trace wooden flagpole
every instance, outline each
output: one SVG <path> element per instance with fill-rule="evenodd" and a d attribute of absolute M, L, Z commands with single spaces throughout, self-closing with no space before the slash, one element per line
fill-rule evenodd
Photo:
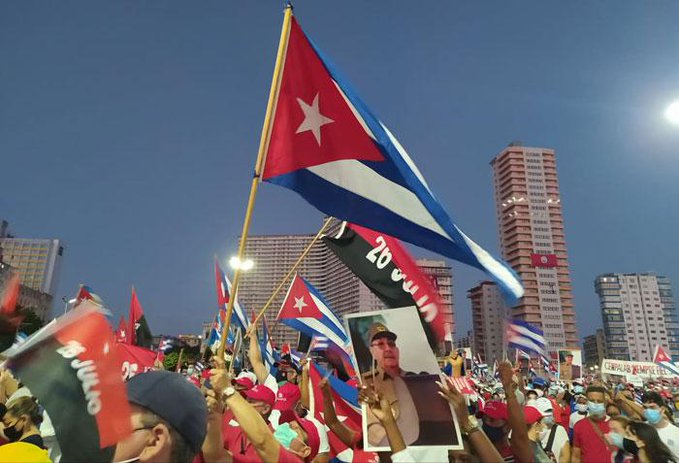
<path fill-rule="evenodd" d="M 255 168 L 254 175 L 252 180 L 249 198 L 242 230 L 238 253 L 239 261 L 243 261 L 250 223 L 256 197 L 262 169 L 270 138 L 271 130 L 271 122 L 277 103 L 280 85 L 288 43 L 292 14 L 292 5 L 288 3 L 285 8 L 284 17 L 279 44 L 265 116 Z M 231 321 L 233 306 L 237 296 L 238 287 L 240 280 L 240 268 L 235 268 L 231 292 L 226 311 L 226 318 L 223 329 L 221 342 L 218 352 L 218 359 L 223 360 L 227 337 Z"/>
<path fill-rule="evenodd" d="M 256 326 L 258 321 L 265 313 L 281 290 L 311 250 L 313 246 L 323 234 L 330 224 L 333 218 L 334 217 L 328 217 L 321 228 L 315 236 L 310 242 L 288 272 L 280 282 L 258 314 L 251 324 L 252 327 Z M 250 334 L 254 329 L 255 328 L 250 328 Z"/>

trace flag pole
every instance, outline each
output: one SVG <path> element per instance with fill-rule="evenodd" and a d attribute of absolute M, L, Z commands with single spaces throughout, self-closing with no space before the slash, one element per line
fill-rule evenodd
<path fill-rule="evenodd" d="M 292 6 L 289 2 L 285 8 L 284 17 L 279 44 L 265 116 L 260 139 L 260 143 L 244 221 L 241 236 L 238 253 L 239 260 L 243 261 L 252 213 L 260 179 L 264 159 L 269 143 L 271 131 L 271 122 L 277 103 L 285 56 L 287 50 L 292 14 Z M 218 358 L 223 359 L 228 331 L 230 326 L 233 306 L 237 296 L 238 287 L 240 280 L 240 268 L 236 267 L 234 274 L 232 288 L 226 311 L 226 318 L 222 333 L 222 340 L 218 352 Z"/>
<path fill-rule="evenodd" d="M 256 317 L 251 324 L 252 326 L 256 326 L 259 320 L 265 313 L 281 290 L 298 267 L 311 250 L 313 246 L 323 234 L 330 224 L 333 218 L 334 217 L 328 217 L 321 228 L 307 246 L 288 272 L 280 282 Z"/>

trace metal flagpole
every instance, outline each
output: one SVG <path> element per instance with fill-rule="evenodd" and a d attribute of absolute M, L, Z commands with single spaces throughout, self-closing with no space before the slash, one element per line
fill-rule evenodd
<path fill-rule="evenodd" d="M 315 236 L 310 242 L 288 272 L 283 278 L 277 287 L 273 292 L 267 301 L 251 324 L 251 325 L 256 327 L 256 325 L 259 320 L 265 313 L 281 290 L 311 250 L 313 246 L 323 234 L 330 224 L 333 218 L 332 217 L 328 217 L 321 228 Z M 251 332 L 255 329 L 251 327 L 250 332 Z"/>
<path fill-rule="evenodd" d="M 250 193 L 243 225 L 238 253 L 238 258 L 242 262 L 244 258 L 244 254 L 252 213 L 260 179 L 265 154 L 268 148 L 270 138 L 272 117 L 277 103 L 284 61 L 288 43 L 292 14 L 292 6 L 289 2 L 286 6 L 277 55 L 272 81 L 260 142 Z M 234 274 L 231 292 L 227 306 L 225 321 L 222 334 L 222 340 L 218 352 L 218 359 L 223 360 L 227 336 L 231 321 L 233 306 L 237 296 L 238 287 L 240 280 L 240 268 L 236 267 Z"/>

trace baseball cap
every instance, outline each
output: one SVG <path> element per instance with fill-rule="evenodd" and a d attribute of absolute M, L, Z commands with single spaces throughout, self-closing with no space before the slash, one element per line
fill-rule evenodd
<path fill-rule="evenodd" d="M 548 399 L 544 397 L 542 397 L 537 399 L 533 405 L 533 407 L 537 408 L 540 412 L 547 415 L 548 414 L 552 414 L 553 412 L 553 406 L 552 402 Z"/>
<path fill-rule="evenodd" d="M 290 410 L 281 413 L 280 419 L 280 423 L 288 423 L 292 421 L 296 421 L 300 425 L 307 435 L 306 445 L 310 446 L 311 452 L 305 461 L 311 461 L 318 454 L 320 446 L 320 436 L 317 427 L 309 420 L 301 418 L 297 414 Z"/>
<path fill-rule="evenodd" d="M 251 400 L 263 402 L 273 407 L 276 400 L 276 396 L 272 390 L 266 386 L 259 384 L 250 389 L 244 392 L 246 397 Z"/>
<path fill-rule="evenodd" d="M 246 376 L 236 379 L 234 383 L 237 389 L 242 390 L 249 390 L 253 388 L 254 384 L 252 380 L 249 377 Z"/>
<path fill-rule="evenodd" d="M 543 413 L 535 407 L 531 406 L 526 406 L 524 409 L 524 413 L 526 424 L 531 425 L 548 415 Z"/>
<path fill-rule="evenodd" d="M 292 410 L 301 398 L 301 393 L 300 388 L 296 385 L 288 382 L 279 387 L 278 392 L 276 395 L 276 401 L 273 408 L 276 410 Z"/>
<path fill-rule="evenodd" d="M 397 335 L 389 330 L 383 323 L 378 322 L 371 325 L 368 330 L 367 335 L 367 340 L 369 345 L 373 340 L 377 338 L 386 337 L 392 340 L 397 340 Z"/>
<path fill-rule="evenodd" d="M 139 374 L 131 378 L 127 383 L 128 402 L 147 409 L 169 423 L 178 433 L 184 437 L 193 451 L 197 453 L 201 447 L 206 435 L 208 411 L 205 400 L 200 390 L 187 381 L 182 375 L 171 371 L 158 370 Z"/>
<path fill-rule="evenodd" d="M 491 418 L 494 419 L 508 420 L 508 413 L 507 406 L 505 403 L 497 401 L 490 401 L 485 404 L 481 413 L 486 415 Z"/>

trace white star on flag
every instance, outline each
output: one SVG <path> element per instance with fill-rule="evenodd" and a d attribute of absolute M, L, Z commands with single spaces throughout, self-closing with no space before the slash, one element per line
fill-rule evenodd
<path fill-rule="evenodd" d="M 312 132 L 320 148 L 321 145 L 321 127 L 324 125 L 335 122 L 333 120 L 321 114 L 319 107 L 319 95 L 317 92 L 311 105 L 309 105 L 298 97 L 297 100 L 304 114 L 305 118 L 297 129 L 296 134 L 299 134 L 308 131 Z"/>
<path fill-rule="evenodd" d="M 304 296 L 300 297 L 301 298 L 294 297 L 295 301 L 294 308 L 298 309 L 300 312 L 301 313 L 303 308 L 307 306 L 308 304 L 304 302 Z"/>

